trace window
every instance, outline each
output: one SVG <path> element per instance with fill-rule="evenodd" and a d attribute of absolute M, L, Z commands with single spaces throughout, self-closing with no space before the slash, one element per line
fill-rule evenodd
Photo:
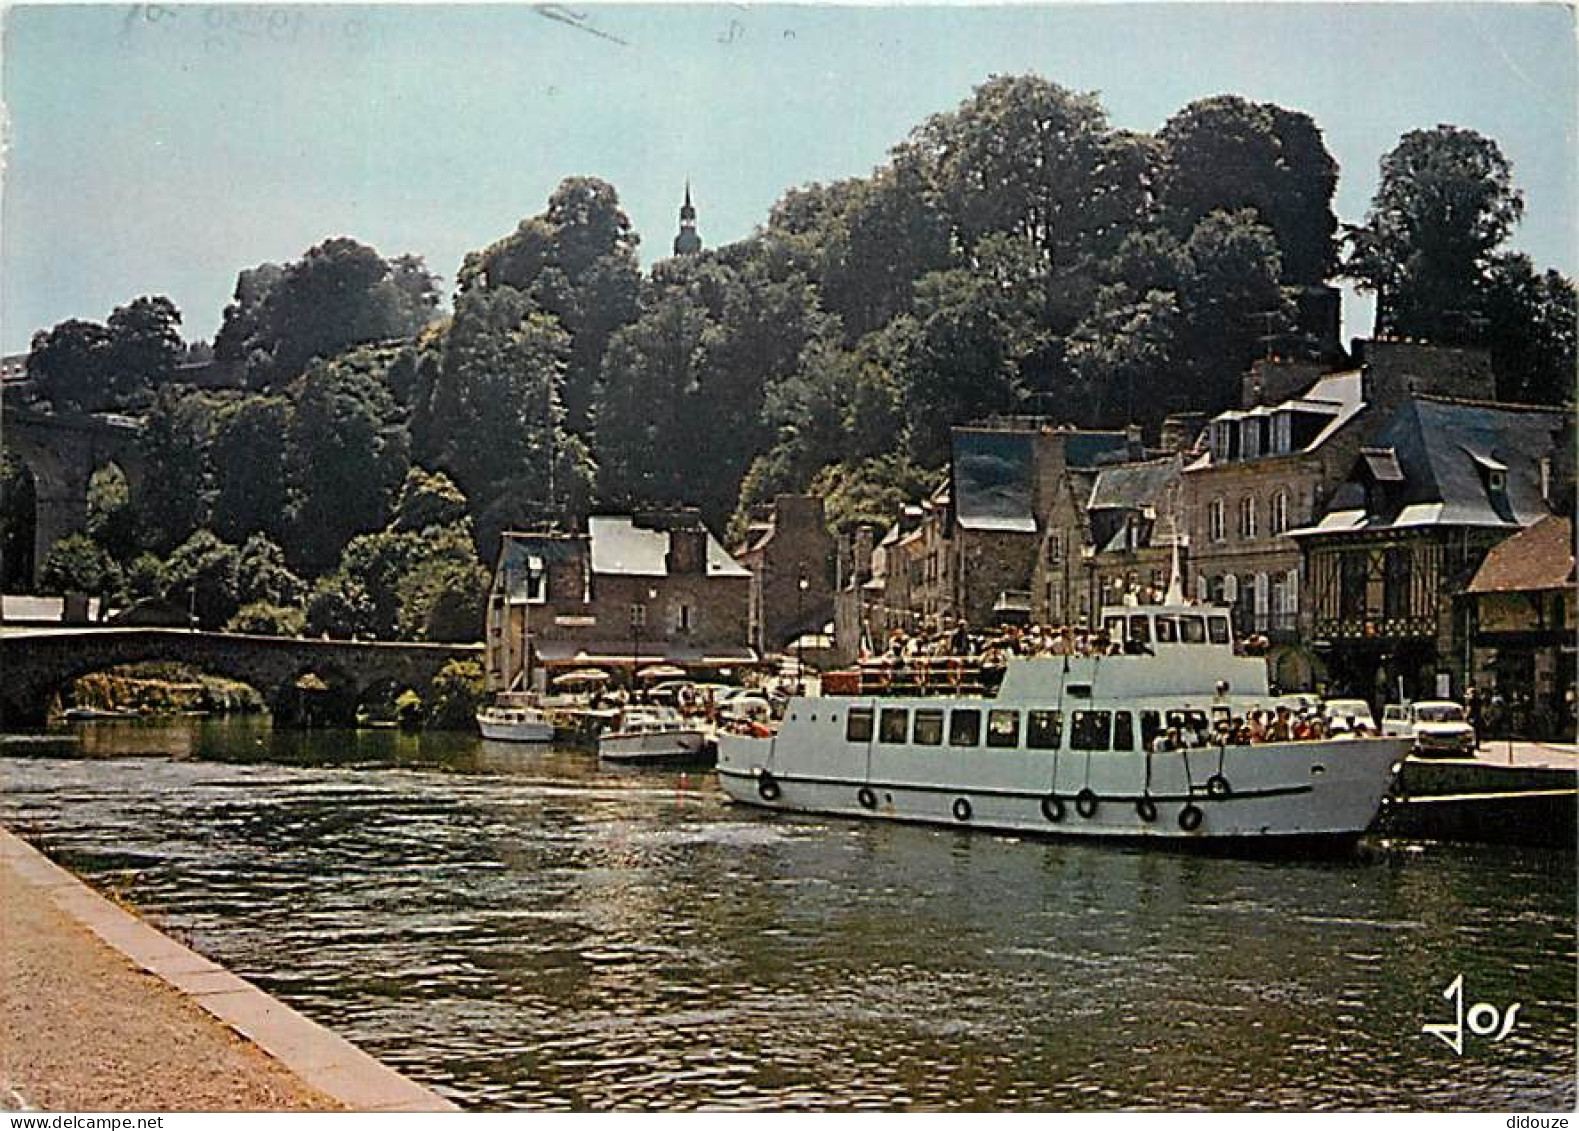
<path fill-rule="evenodd" d="M 1284 587 L 1285 597 L 1285 606 L 1283 611 L 1290 614 L 1297 613 L 1299 608 L 1299 573 L 1297 568 L 1288 571 Z"/>
<path fill-rule="evenodd" d="M 1281 412 L 1274 415 L 1272 423 L 1272 431 L 1271 450 L 1273 454 L 1287 454 L 1292 448 L 1292 414 L 1288 412 Z"/>
<path fill-rule="evenodd" d="M 633 602 L 630 606 L 629 624 L 634 628 L 642 628 L 646 626 L 647 616 L 647 609 L 645 604 Z"/>
<path fill-rule="evenodd" d="M 1340 615 L 1347 617 L 1364 617 L 1367 607 L 1366 593 L 1368 565 L 1366 552 L 1362 550 L 1351 550 L 1342 552 L 1340 560 Z"/>
<path fill-rule="evenodd" d="M 850 742 L 866 743 L 871 741 L 873 730 L 873 710 L 869 708 L 851 708 L 848 712 L 846 724 L 846 740 Z"/>
<path fill-rule="evenodd" d="M 1172 615 L 1164 615 L 1156 617 L 1156 624 L 1157 642 L 1162 643 L 1178 643 L 1178 626 L 1177 617 Z"/>
<path fill-rule="evenodd" d="M 1225 540 L 1225 504 L 1223 498 L 1215 498 L 1208 505 L 1208 537 L 1210 541 L 1220 542 Z"/>
<path fill-rule="evenodd" d="M 1212 644 L 1228 644 L 1230 638 L 1228 618 L 1224 616 L 1211 616 L 1208 621 L 1209 635 Z"/>
<path fill-rule="evenodd" d="M 1141 715 L 1141 737 L 1144 748 L 1150 751 L 1156 738 L 1165 729 L 1159 712 L 1155 710 L 1142 710 Z"/>
<path fill-rule="evenodd" d="M 937 746 L 942 745 L 944 712 L 940 709 L 917 709 L 915 713 L 913 735 L 913 741 L 916 745 Z"/>
<path fill-rule="evenodd" d="M 1269 576 L 1262 571 L 1254 575 L 1253 590 L 1253 611 L 1258 625 L 1263 623 L 1269 608 Z"/>
<path fill-rule="evenodd" d="M 1257 537 L 1257 523 L 1256 502 L 1253 495 L 1245 495 L 1239 501 L 1239 517 L 1238 534 L 1241 539 L 1251 540 Z"/>
<path fill-rule="evenodd" d="M 1106 750 L 1110 747 L 1112 723 L 1112 711 L 1074 711 L 1072 717 L 1072 748 L 1078 750 Z"/>
<path fill-rule="evenodd" d="M 1062 531 L 1054 531 L 1049 534 L 1047 542 L 1047 563 L 1053 567 L 1062 563 L 1064 550 L 1064 535 Z"/>
<path fill-rule="evenodd" d="M 880 714 L 879 739 L 884 744 L 904 744 L 907 739 L 909 713 L 907 709 L 895 708 L 883 708 Z"/>
<path fill-rule="evenodd" d="M 529 604 L 545 604 L 548 596 L 548 574 L 543 558 L 531 554 L 527 560 L 526 587 L 526 599 Z"/>
<path fill-rule="evenodd" d="M 1272 535 L 1279 535 L 1285 532 L 1289 527 L 1289 493 L 1285 490 L 1279 490 L 1273 496 L 1270 502 L 1269 530 Z"/>
<path fill-rule="evenodd" d="M 677 630 L 682 633 L 686 633 L 690 632 L 692 627 L 691 608 L 689 604 L 682 603 L 678 606 L 677 625 Z"/>
<path fill-rule="evenodd" d="M 1204 643 L 1206 639 L 1206 632 L 1203 617 L 1192 615 L 1179 617 L 1183 643 L 1194 644 Z"/>
<path fill-rule="evenodd" d="M 1113 745 L 1113 750 L 1126 751 L 1134 749 L 1133 719 L 1131 713 L 1127 711 L 1115 712 L 1114 720 Z"/>
<path fill-rule="evenodd" d="M 989 711 L 988 719 L 987 746 L 995 748 L 1016 748 L 1019 743 L 1019 712 L 1015 710 L 994 709 Z"/>
<path fill-rule="evenodd" d="M 972 747 L 979 744 L 980 724 L 980 711 L 976 709 L 955 709 L 950 712 L 949 741 L 950 746 Z"/>
<path fill-rule="evenodd" d="M 1407 616 L 1411 613 L 1412 553 L 1409 548 L 1391 548 L 1386 551 L 1384 562 L 1385 583 L 1383 593 L 1384 615 L 1391 617 Z"/>
<path fill-rule="evenodd" d="M 1061 712 L 1054 710 L 1032 710 L 1027 713 L 1026 746 L 1031 749 L 1056 749 L 1061 743 Z"/>
<path fill-rule="evenodd" d="M 1144 615 L 1131 615 L 1128 619 L 1128 629 L 1127 638 L 1130 642 L 1146 644 L 1150 642 L 1150 631 L 1149 618 Z"/>

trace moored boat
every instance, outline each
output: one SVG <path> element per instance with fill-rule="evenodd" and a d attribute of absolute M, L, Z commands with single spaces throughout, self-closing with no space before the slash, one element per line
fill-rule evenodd
<path fill-rule="evenodd" d="M 1273 705 L 1264 659 L 1234 654 L 1227 611 L 1189 605 L 1105 609 L 1102 626 L 1114 654 L 1010 657 L 999 680 L 961 660 L 930 661 L 934 680 L 918 679 L 914 661 L 869 677 L 826 681 L 824 695 L 792 699 L 777 732 L 767 737 L 720 734 L 717 769 L 723 790 L 737 802 L 778 809 L 951 825 L 1002 832 L 1138 838 L 1161 841 L 1353 841 L 1374 821 L 1409 745 L 1408 739 L 1351 737 L 1236 745 L 1215 725 Z M 1193 736 L 1187 742 L 1168 741 L 1169 732 Z"/>
<path fill-rule="evenodd" d="M 627 707 L 619 712 L 611 728 L 598 737 L 599 758 L 612 762 L 649 764 L 698 761 L 707 757 L 712 749 L 709 735 L 701 726 L 688 720 L 676 710 L 667 706 L 645 705 Z"/>
<path fill-rule="evenodd" d="M 556 731 L 553 723 L 540 708 L 527 704 L 502 701 L 479 709 L 475 716 L 480 733 L 484 739 L 512 742 L 535 743 L 547 743 L 553 740 Z"/>

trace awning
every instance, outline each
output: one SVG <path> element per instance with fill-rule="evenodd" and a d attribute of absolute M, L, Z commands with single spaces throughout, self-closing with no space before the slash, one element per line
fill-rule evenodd
<path fill-rule="evenodd" d="M 753 664 L 759 660 L 756 652 L 749 647 L 722 645 L 700 646 L 641 640 L 638 645 L 634 640 L 581 642 L 539 639 L 534 641 L 535 661 L 547 667 L 592 667 L 617 665 L 628 668 L 634 663 L 644 667 L 663 664 L 684 667 L 729 667 Z"/>

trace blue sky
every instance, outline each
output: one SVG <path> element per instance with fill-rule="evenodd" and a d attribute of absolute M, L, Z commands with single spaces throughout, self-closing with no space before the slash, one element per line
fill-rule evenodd
<path fill-rule="evenodd" d="M 1358 222 L 1375 187 L 1377 161 L 1405 131 L 1448 121 L 1495 137 L 1511 160 L 1528 209 L 1514 244 L 1572 276 L 1577 267 L 1574 15 L 1562 6 L 1521 4 L 1019 5 L 1010 7 L 571 5 L 558 6 L 12 7 L 6 14 L 3 87 L 10 132 L 0 232 L 0 351 L 23 352 L 33 331 L 69 317 L 100 319 L 138 294 L 167 293 L 184 312 L 188 338 L 212 336 L 239 270 L 266 260 L 289 261 L 330 235 L 352 235 L 390 256 L 415 251 L 450 282 L 461 259 L 540 211 L 561 177 L 591 173 L 613 182 L 642 239 L 645 263 L 668 252 L 686 178 L 692 180 L 702 238 L 711 246 L 747 236 L 787 187 L 867 173 L 926 115 L 955 107 L 989 74 L 1036 72 L 1074 89 L 1099 91 L 1115 126 L 1151 131 L 1191 99 L 1228 91 L 1311 113 L 1343 170 L 1336 205 L 1341 220 Z M 1368 329 L 1367 312 L 1349 310 L 1349 333 Z"/>

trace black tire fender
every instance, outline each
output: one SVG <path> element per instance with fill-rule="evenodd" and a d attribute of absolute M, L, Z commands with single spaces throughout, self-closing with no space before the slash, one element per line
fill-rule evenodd
<path fill-rule="evenodd" d="M 1076 810 L 1081 817 L 1089 819 L 1096 813 L 1100 801 L 1094 791 L 1087 787 L 1081 790 L 1076 796 L 1075 801 Z"/>
<path fill-rule="evenodd" d="M 1204 811 L 1192 803 L 1187 803 L 1181 810 L 1178 817 L 1178 821 L 1180 828 L 1187 832 L 1192 832 L 1200 827 L 1204 818 Z"/>
<path fill-rule="evenodd" d="M 870 787 L 864 786 L 857 791 L 857 799 L 860 805 L 867 810 L 875 810 L 877 803 L 876 795 Z"/>
<path fill-rule="evenodd" d="M 769 772 L 765 770 L 758 773 L 757 786 L 757 792 L 762 800 L 770 802 L 778 800 L 782 794 L 782 789 L 774 776 Z"/>
<path fill-rule="evenodd" d="M 1058 795 L 1050 793 L 1042 798 L 1040 805 L 1043 816 L 1051 823 L 1061 823 L 1066 817 L 1066 807 L 1064 802 Z"/>
<path fill-rule="evenodd" d="M 1233 793 L 1232 788 L 1226 777 L 1219 773 L 1208 778 L 1205 784 L 1208 795 L 1213 798 L 1220 800 L 1228 798 Z"/>
<path fill-rule="evenodd" d="M 1158 813 L 1156 803 L 1149 797 L 1143 797 L 1136 802 L 1136 812 L 1142 821 L 1149 824 L 1156 820 Z"/>
<path fill-rule="evenodd" d="M 957 821 L 965 822 L 970 820 L 973 812 L 971 804 L 968 799 L 962 797 L 954 800 L 952 807 L 953 815 Z"/>

